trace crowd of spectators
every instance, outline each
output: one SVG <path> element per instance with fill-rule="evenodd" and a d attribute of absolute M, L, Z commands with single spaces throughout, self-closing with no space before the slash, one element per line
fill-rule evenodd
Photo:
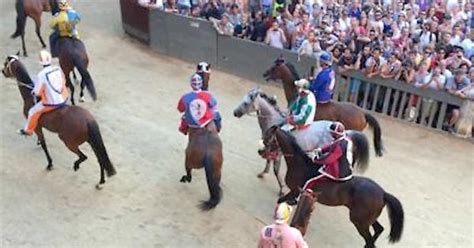
<path fill-rule="evenodd" d="M 210 20 L 220 34 L 238 37 L 268 44 L 273 47 L 290 50 L 301 55 L 318 57 L 322 50 L 332 53 L 333 62 L 341 70 L 362 70 L 368 78 L 375 77 L 398 80 L 425 89 L 443 90 L 462 98 L 474 98 L 474 44 L 474 17 L 472 13 L 473 7 L 470 0 L 300 0 L 163 0 L 139 0 L 150 1 L 165 11 Z M 409 103 L 408 119 L 414 117 L 414 107 L 418 100 L 417 96 L 411 96 Z M 451 128 L 460 115 L 456 107 L 450 106 L 451 118 L 449 122 Z M 422 99 L 424 111 L 436 111 L 436 106 L 430 103 L 430 99 Z M 361 82 L 357 80 L 351 80 L 351 98 L 354 98 Z"/>

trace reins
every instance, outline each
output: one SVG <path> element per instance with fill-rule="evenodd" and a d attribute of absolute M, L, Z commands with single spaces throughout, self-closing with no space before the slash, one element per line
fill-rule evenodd
<path fill-rule="evenodd" d="M 31 90 L 35 89 L 34 88 L 34 86 L 32 86 L 23 82 L 19 81 L 17 76 L 15 75 L 14 74 L 12 70 L 12 64 L 13 62 L 18 60 L 18 57 L 12 55 L 10 60 L 8 62 L 6 66 L 7 71 L 8 75 L 13 76 L 15 76 L 17 83 L 16 81 L 17 86 L 22 86 L 27 88 Z"/>

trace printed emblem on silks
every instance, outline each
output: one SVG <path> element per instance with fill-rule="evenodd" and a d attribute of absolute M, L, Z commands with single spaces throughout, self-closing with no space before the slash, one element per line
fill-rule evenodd
<path fill-rule="evenodd" d="M 61 73 L 53 73 L 58 71 L 59 70 L 54 70 L 46 74 L 47 82 L 50 88 L 52 89 L 56 92 L 60 94 L 61 94 L 63 90 L 62 77 Z"/>
<path fill-rule="evenodd" d="M 190 105 L 190 111 L 191 115 L 195 122 L 199 123 L 199 122 L 206 113 L 207 111 L 207 103 L 201 99 L 194 99 L 194 100 L 190 102 L 189 107 Z"/>

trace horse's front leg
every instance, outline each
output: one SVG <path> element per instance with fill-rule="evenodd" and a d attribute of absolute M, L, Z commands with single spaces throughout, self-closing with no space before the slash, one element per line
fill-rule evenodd
<path fill-rule="evenodd" d="M 275 176 L 276 176 L 278 184 L 279 184 L 280 189 L 279 193 L 279 197 L 281 197 L 284 195 L 283 191 L 284 185 L 283 180 L 280 175 L 279 171 L 281 166 L 281 160 L 282 156 L 280 154 L 273 163 L 274 163 L 274 168 L 273 166 Z"/>
<path fill-rule="evenodd" d="M 53 168 L 52 160 L 51 158 L 48 150 L 47 147 L 41 127 L 37 127 L 35 131 L 36 134 L 38 138 L 38 140 L 41 146 L 45 153 L 48 163 L 48 164 L 46 168 L 48 170 L 52 170 Z"/>
<path fill-rule="evenodd" d="M 65 73 L 67 87 L 70 89 L 71 94 L 70 101 L 71 99 L 71 104 L 74 105 L 75 105 L 74 96 L 74 86 L 71 81 L 69 73 Z"/>
<path fill-rule="evenodd" d="M 265 167 L 263 171 L 256 176 L 259 178 L 264 178 L 265 175 L 269 172 L 271 161 L 267 159 L 266 162 L 266 163 Z"/>

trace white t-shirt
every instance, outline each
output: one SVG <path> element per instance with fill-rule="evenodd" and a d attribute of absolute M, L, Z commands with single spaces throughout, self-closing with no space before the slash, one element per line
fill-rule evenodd
<path fill-rule="evenodd" d="M 151 0 L 138 0 L 138 4 L 143 7 L 149 7 L 155 9 L 162 9 L 163 7 L 163 0 L 156 0 L 156 3 L 151 3 L 150 4 Z"/>

